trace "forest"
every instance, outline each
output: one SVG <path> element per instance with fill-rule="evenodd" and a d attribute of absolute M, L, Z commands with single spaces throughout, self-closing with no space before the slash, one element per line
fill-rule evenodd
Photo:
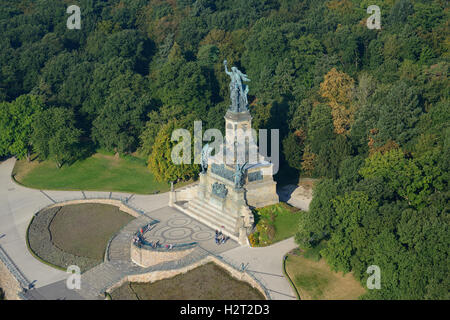
<path fill-rule="evenodd" d="M 198 165 L 175 166 L 170 162 L 171 134 L 175 128 L 193 128 L 194 120 L 203 120 L 203 129 L 213 128 L 224 129 L 223 117 L 229 104 L 228 77 L 223 71 L 223 59 L 242 70 L 251 78 L 249 99 L 254 128 L 280 129 L 280 171 L 275 178 L 279 184 L 297 182 L 300 176 L 319 178 L 310 210 L 303 215 L 295 238 L 301 248 L 322 247 L 321 255 L 334 270 L 353 273 L 364 284 L 368 265 L 378 265 L 381 270 L 381 290 L 368 290 L 363 299 L 449 299 L 449 201 L 448 178 L 450 153 L 449 70 L 449 9 L 445 0 L 110 0 L 0 0 L 0 157 L 14 156 L 28 160 L 32 154 L 54 161 L 57 167 L 68 166 L 78 159 L 89 156 L 98 148 L 121 154 L 138 153 L 147 159 L 149 168 L 160 181 L 186 180 L 197 177 Z M 81 7 L 81 30 L 67 29 L 67 8 L 70 4 Z M 370 4 L 381 8 L 381 29 L 369 29 L 366 24 Z"/>

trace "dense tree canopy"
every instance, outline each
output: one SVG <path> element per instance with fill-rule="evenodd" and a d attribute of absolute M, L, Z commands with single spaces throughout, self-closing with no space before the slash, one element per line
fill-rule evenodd
<path fill-rule="evenodd" d="M 10 103 L 6 102 L 0 102 L 0 154 L 10 154 L 15 156 L 20 159 L 25 157 L 29 158 L 31 150 L 31 144 L 32 126 L 37 114 L 43 110 L 43 103 L 39 97 L 30 95 L 22 95 Z"/>
<path fill-rule="evenodd" d="M 37 114 L 32 125 L 33 129 L 33 134 L 31 138 L 34 150 L 38 153 L 41 158 L 54 160 L 57 166 L 60 167 L 65 163 L 75 160 L 79 155 L 81 130 L 75 127 L 75 120 L 73 111 L 62 108 L 58 108 L 54 107 L 41 112 Z"/>
<path fill-rule="evenodd" d="M 190 177 L 193 177 L 199 173 L 199 168 L 188 163 L 175 163 L 172 161 L 174 152 L 178 151 L 177 146 L 187 145 L 187 150 L 180 148 L 179 153 L 175 155 L 181 158 L 186 156 L 191 160 L 193 157 L 193 148 L 192 141 L 184 141 L 185 137 L 173 137 L 172 134 L 176 129 L 183 129 L 183 126 L 178 125 L 177 121 L 171 120 L 169 122 L 162 126 L 161 132 L 157 137 L 152 148 L 152 152 L 149 157 L 148 165 L 149 167 L 155 175 L 158 181 L 173 181 L 186 180 Z M 192 137 L 192 132 L 187 136 Z M 184 154 L 184 152 L 188 152 L 188 154 Z"/>

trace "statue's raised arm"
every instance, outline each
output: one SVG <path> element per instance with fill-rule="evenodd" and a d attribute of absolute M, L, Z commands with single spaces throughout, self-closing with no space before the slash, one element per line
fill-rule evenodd
<path fill-rule="evenodd" d="M 242 112 L 247 111 L 248 100 L 247 95 L 249 91 L 248 85 L 247 85 L 242 82 L 246 82 L 250 81 L 247 75 L 241 72 L 238 68 L 233 66 L 229 72 L 227 65 L 227 60 L 224 60 L 225 71 L 227 75 L 229 75 L 231 79 L 229 87 L 230 87 L 230 95 L 231 103 L 230 110 L 234 112 Z"/>
<path fill-rule="evenodd" d="M 223 63 L 224 63 L 225 69 L 226 74 L 230 76 L 231 77 L 233 77 L 233 73 L 228 71 L 227 66 L 227 60 L 225 59 Z"/>

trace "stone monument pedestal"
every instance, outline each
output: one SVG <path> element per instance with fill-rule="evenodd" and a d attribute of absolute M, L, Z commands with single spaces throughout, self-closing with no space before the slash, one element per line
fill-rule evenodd
<path fill-rule="evenodd" d="M 243 82 L 249 81 L 247 76 L 234 67 L 228 72 L 226 60 L 224 61 L 225 71 L 231 78 L 230 91 L 231 105 L 225 116 L 226 135 L 224 144 L 217 150 L 215 156 L 209 156 L 208 146 L 203 149 L 202 156 L 202 165 L 203 171 L 200 175 L 196 196 L 183 207 L 174 206 L 214 229 L 221 231 L 243 245 L 248 245 L 248 236 L 253 229 L 254 217 L 250 207 L 260 207 L 277 203 L 279 200 L 276 191 L 276 183 L 273 179 L 273 164 L 267 161 L 259 152 L 251 126 L 252 118 L 248 110 L 247 94 L 249 89 Z M 176 199 L 171 195 L 171 203 L 175 203 Z M 219 150 L 224 150 L 223 155 Z"/>

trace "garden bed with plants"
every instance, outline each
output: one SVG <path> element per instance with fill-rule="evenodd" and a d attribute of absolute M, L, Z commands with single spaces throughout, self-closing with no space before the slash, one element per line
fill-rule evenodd
<path fill-rule="evenodd" d="M 256 225 L 253 233 L 250 234 L 249 239 L 250 243 L 253 247 L 262 246 L 267 246 L 282 240 L 284 240 L 295 235 L 298 226 L 298 222 L 302 214 L 301 210 L 282 202 L 279 203 L 254 210 L 254 212 Z"/>
<path fill-rule="evenodd" d="M 146 283 L 126 282 L 120 287 L 114 290 L 110 295 L 113 300 L 265 300 L 264 296 L 256 289 L 252 287 L 247 283 L 236 279 L 226 270 L 213 263 L 209 263 L 187 272 L 168 279 L 160 280 L 153 283 Z"/>
<path fill-rule="evenodd" d="M 27 243 L 32 254 L 42 262 L 54 267 L 64 270 L 71 265 L 77 265 L 83 272 L 102 262 L 109 239 L 134 218 L 114 206 L 102 204 L 78 204 L 44 209 L 36 214 L 29 226 L 27 234 Z"/>

